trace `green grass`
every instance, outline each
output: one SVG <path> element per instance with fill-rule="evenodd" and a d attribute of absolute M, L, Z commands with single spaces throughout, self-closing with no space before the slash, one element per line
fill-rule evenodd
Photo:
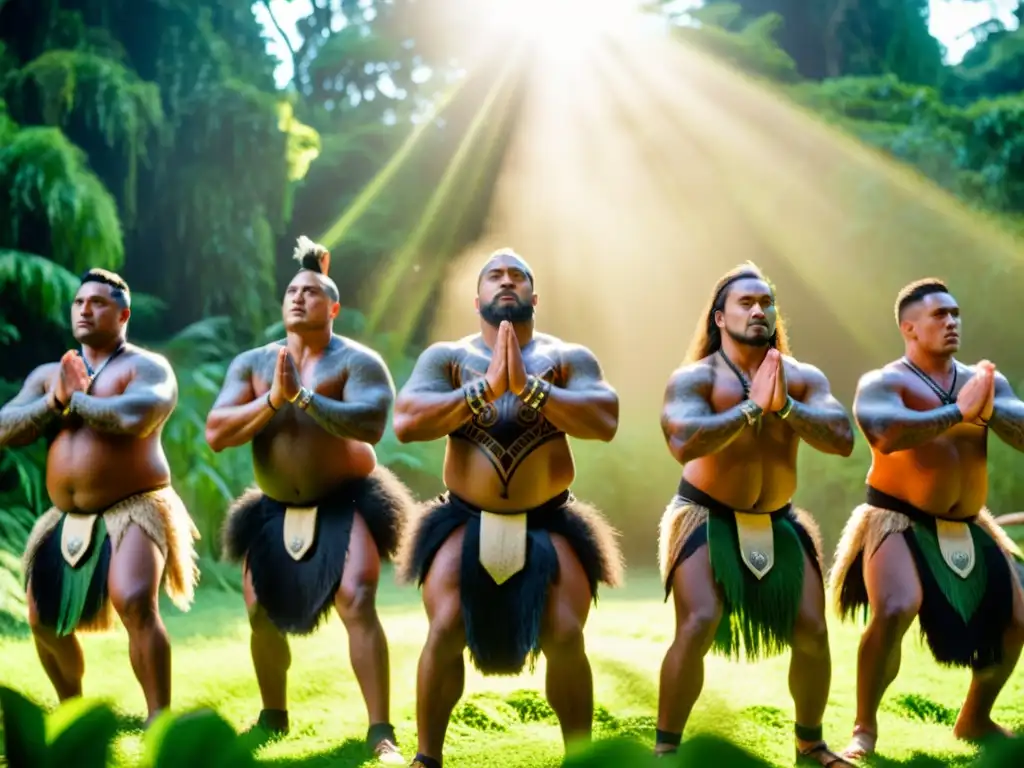
<path fill-rule="evenodd" d="M 594 670 L 598 738 L 626 734 L 652 745 L 659 665 L 672 633 L 672 605 L 663 603 L 656 576 L 632 573 L 627 589 L 605 592 L 587 627 L 587 641 Z M 293 661 L 289 689 L 293 729 L 289 737 L 260 751 L 261 763 L 279 766 L 357 766 L 370 763 L 362 744 L 367 716 L 349 664 L 344 630 L 337 618 L 317 635 L 292 642 Z M 238 729 L 246 728 L 261 707 L 248 651 L 248 628 L 240 594 L 206 588 L 189 615 L 165 607 L 165 618 L 174 646 L 173 683 L 175 709 L 213 706 Z M 469 666 L 466 693 L 449 727 L 445 768 L 481 766 L 492 758 L 504 768 L 535 768 L 560 765 L 562 752 L 559 730 L 543 702 L 543 661 L 532 676 L 486 679 Z M 902 671 L 883 702 L 880 720 L 884 758 L 874 764 L 969 766 L 974 750 L 952 738 L 951 728 L 969 680 L 967 672 L 939 668 L 920 645 L 915 629 L 905 639 Z M 708 656 L 705 690 L 688 727 L 687 736 L 703 731 L 723 734 L 777 766 L 792 766 L 791 725 L 792 707 L 787 688 L 788 657 L 750 665 Z M 392 718 L 407 759 L 415 752 L 414 698 L 416 663 L 427 625 L 416 590 L 392 586 L 387 572 L 380 600 L 381 616 L 390 641 L 392 664 Z M 143 752 L 139 727 L 146 708 L 128 661 L 124 631 L 108 636 L 84 636 L 86 659 L 86 694 L 113 702 L 126 728 L 117 745 L 118 765 L 134 765 Z M 834 749 L 846 744 L 853 716 L 858 628 L 832 622 L 833 680 L 824 733 Z M 48 707 L 57 703 L 28 638 L 0 638 L 0 681 Z M 1018 669 L 999 701 L 995 717 L 1005 724 L 1024 731 L 1024 672 Z M 914 756 L 933 758 L 921 764 Z"/>

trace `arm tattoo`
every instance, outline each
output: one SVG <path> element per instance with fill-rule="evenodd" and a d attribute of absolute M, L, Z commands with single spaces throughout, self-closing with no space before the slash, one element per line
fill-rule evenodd
<path fill-rule="evenodd" d="M 714 376 L 709 366 L 700 364 L 677 372 L 670 381 L 666 391 L 666 401 L 662 418 L 662 428 L 671 452 L 682 463 L 718 452 L 728 445 L 750 424 L 740 404 L 720 413 L 713 413 L 709 400 Z"/>
<path fill-rule="evenodd" d="M 1003 375 L 997 373 L 996 378 L 992 416 L 989 421 L 989 425 L 996 434 L 1006 443 L 1017 450 L 1024 451 L 1024 403 L 1016 395 L 1008 382 Z"/>
<path fill-rule="evenodd" d="M 135 361 L 135 371 L 132 381 L 121 395 L 109 397 L 96 397 L 76 391 L 69 402 L 70 412 L 81 417 L 85 424 L 95 430 L 111 434 L 145 437 L 165 421 L 172 411 L 177 399 L 177 388 L 175 378 L 168 365 L 140 354 Z"/>
<path fill-rule="evenodd" d="M 784 419 L 799 437 L 816 449 L 825 453 L 849 456 L 853 449 L 853 434 L 852 425 L 845 409 L 831 394 L 828 382 L 824 375 L 814 367 L 805 365 L 804 370 L 807 381 L 807 390 L 804 402 L 793 400 L 791 410 Z"/>
<path fill-rule="evenodd" d="M 551 386 L 543 412 L 547 421 L 564 433 L 580 439 L 612 440 L 618 429 L 619 415 L 619 403 L 617 393 L 606 381 L 599 363 L 591 351 L 584 346 L 572 345 L 566 347 L 562 355 L 567 377 L 563 387 Z"/>
<path fill-rule="evenodd" d="M 859 387 L 854 406 L 856 419 L 870 444 L 884 454 L 915 448 L 941 435 L 951 427 L 963 421 L 963 415 L 956 404 L 944 406 L 927 411 L 916 411 L 905 407 L 897 384 L 891 376 L 883 372 L 876 372 L 863 378 Z"/>
<path fill-rule="evenodd" d="M 31 373 L 27 378 L 20 393 L 0 410 L 0 447 L 17 447 L 29 445 L 43 435 L 47 427 L 59 418 L 59 414 L 50 404 L 49 394 L 46 390 L 46 366 L 42 366 Z"/>
<path fill-rule="evenodd" d="M 348 368 L 348 377 L 345 383 L 341 402 L 315 393 L 305 410 L 319 426 L 333 436 L 375 444 L 382 438 L 386 427 L 389 411 L 394 399 L 394 384 L 385 363 L 379 356 L 364 353 L 352 358 L 343 359 L 342 365 Z"/>

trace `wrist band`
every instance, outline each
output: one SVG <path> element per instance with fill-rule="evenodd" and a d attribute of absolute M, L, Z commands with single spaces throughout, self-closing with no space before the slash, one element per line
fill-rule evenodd
<path fill-rule="evenodd" d="M 479 415 L 488 404 L 486 397 L 488 386 L 485 379 L 478 379 L 463 386 L 463 393 L 468 406 L 473 415 Z"/>
<path fill-rule="evenodd" d="M 763 411 L 755 402 L 747 400 L 740 405 L 740 409 L 746 418 L 749 426 L 757 426 L 759 422 Z"/>
<path fill-rule="evenodd" d="M 546 403 L 549 397 L 551 386 L 550 382 L 533 375 L 528 375 L 526 386 L 521 396 L 523 403 L 528 407 L 536 411 L 540 411 Z"/>
<path fill-rule="evenodd" d="M 66 408 L 65 403 L 61 402 L 54 393 L 51 392 L 52 402 L 49 406 L 50 410 L 58 414 L 62 415 Z"/>
<path fill-rule="evenodd" d="M 268 406 L 272 411 L 276 412 L 279 410 L 274 407 L 271 400 L 271 396 L 269 390 L 266 396 L 266 402 Z"/>
<path fill-rule="evenodd" d="M 311 390 L 301 386 L 300 390 L 295 399 L 298 399 L 297 407 L 302 410 L 306 410 L 310 404 L 315 393 Z"/>
<path fill-rule="evenodd" d="M 786 400 L 782 408 L 777 411 L 777 414 L 780 418 L 785 419 L 789 416 L 792 410 L 794 403 L 793 399 L 787 395 Z"/>

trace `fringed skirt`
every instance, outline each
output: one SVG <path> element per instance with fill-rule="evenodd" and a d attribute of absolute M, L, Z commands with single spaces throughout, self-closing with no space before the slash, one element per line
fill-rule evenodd
<path fill-rule="evenodd" d="M 248 489 L 228 510 L 222 532 L 223 555 L 232 562 L 244 563 L 250 572 L 257 601 L 277 628 L 285 634 L 310 635 L 326 620 L 333 605 L 345 566 L 354 516 L 358 513 L 365 522 L 382 560 L 388 560 L 396 554 L 405 519 L 416 505 L 407 487 L 389 470 L 379 464 L 369 476 L 348 481 L 312 506 L 293 507 L 268 497 L 257 488 Z"/>
<path fill-rule="evenodd" d="M 823 581 L 822 548 L 819 527 L 809 514 L 790 505 L 772 512 L 748 516 L 755 531 L 749 536 L 739 528 L 736 513 L 683 479 L 676 495 L 666 508 L 660 523 L 659 562 L 667 600 L 672 591 L 673 572 L 703 545 L 707 544 L 713 576 L 723 603 L 723 612 L 711 650 L 728 657 L 741 658 L 741 649 L 750 660 L 778 655 L 791 646 L 794 627 L 799 612 L 805 574 L 804 552 Z"/>
<path fill-rule="evenodd" d="M 481 537 L 482 511 L 449 492 L 422 506 L 419 518 L 410 530 L 398 559 L 399 575 L 402 582 L 423 584 L 437 551 L 452 534 L 465 525 L 460 571 L 461 606 L 467 645 L 473 664 L 485 675 L 517 675 L 528 665 L 532 671 L 540 651 L 540 634 L 549 586 L 558 580 L 559 564 L 551 534 L 557 534 L 565 538 L 577 556 L 588 579 L 592 597 L 596 603 L 599 582 L 614 588 L 622 584 L 623 562 L 616 531 L 595 507 L 579 500 L 566 491 L 541 506 L 525 511 L 525 562 L 522 568 L 499 584 L 481 562 L 481 545 L 488 548 L 487 532 Z"/>
<path fill-rule="evenodd" d="M 859 611 L 866 619 L 869 607 L 864 571 L 865 554 L 873 554 L 889 535 L 903 535 L 914 561 L 924 596 L 918 618 L 921 631 L 937 663 L 979 670 L 1001 662 L 1004 634 L 1012 622 L 1014 591 L 1021 589 L 1021 551 L 984 509 L 975 519 L 965 522 L 970 535 L 966 543 L 942 544 L 938 519 L 903 501 L 868 486 L 866 502 L 854 510 L 844 529 L 829 579 L 829 590 L 836 613 L 843 619 L 852 619 Z"/>
<path fill-rule="evenodd" d="M 76 632 L 105 632 L 115 627 L 115 614 L 108 595 L 108 574 L 111 561 L 130 525 L 137 525 L 157 546 L 165 561 L 163 586 L 172 603 L 182 611 L 189 611 L 200 575 L 194 543 L 199 538 L 199 533 L 178 494 L 168 486 L 131 496 L 96 514 L 68 514 L 56 508 L 50 509 L 37 520 L 30 534 L 23 557 L 24 572 L 32 593 L 40 623 L 62 636 Z"/>

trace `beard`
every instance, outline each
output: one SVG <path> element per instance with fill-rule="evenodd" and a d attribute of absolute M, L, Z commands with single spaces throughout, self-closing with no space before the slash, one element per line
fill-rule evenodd
<path fill-rule="evenodd" d="M 732 340 L 740 344 L 752 347 L 762 347 L 771 345 L 774 340 L 774 334 L 770 335 L 766 335 L 762 334 L 754 335 L 741 334 L 726 328 L 726 331 Z"/>
<path fill-rule="evenodd" d="M 506 320 L 513 323 L 521 323 L 531 320 L 534 315 L 534 307 L 529 302 L 524 302 L 517 297 L 515 304 L 502 304 L 500 299 L 511 294 L 498 295 L 490 304 L 481 306 L 480 315 L 488 324 L 494 327 L 499 326 L 501 322 Z"/>

